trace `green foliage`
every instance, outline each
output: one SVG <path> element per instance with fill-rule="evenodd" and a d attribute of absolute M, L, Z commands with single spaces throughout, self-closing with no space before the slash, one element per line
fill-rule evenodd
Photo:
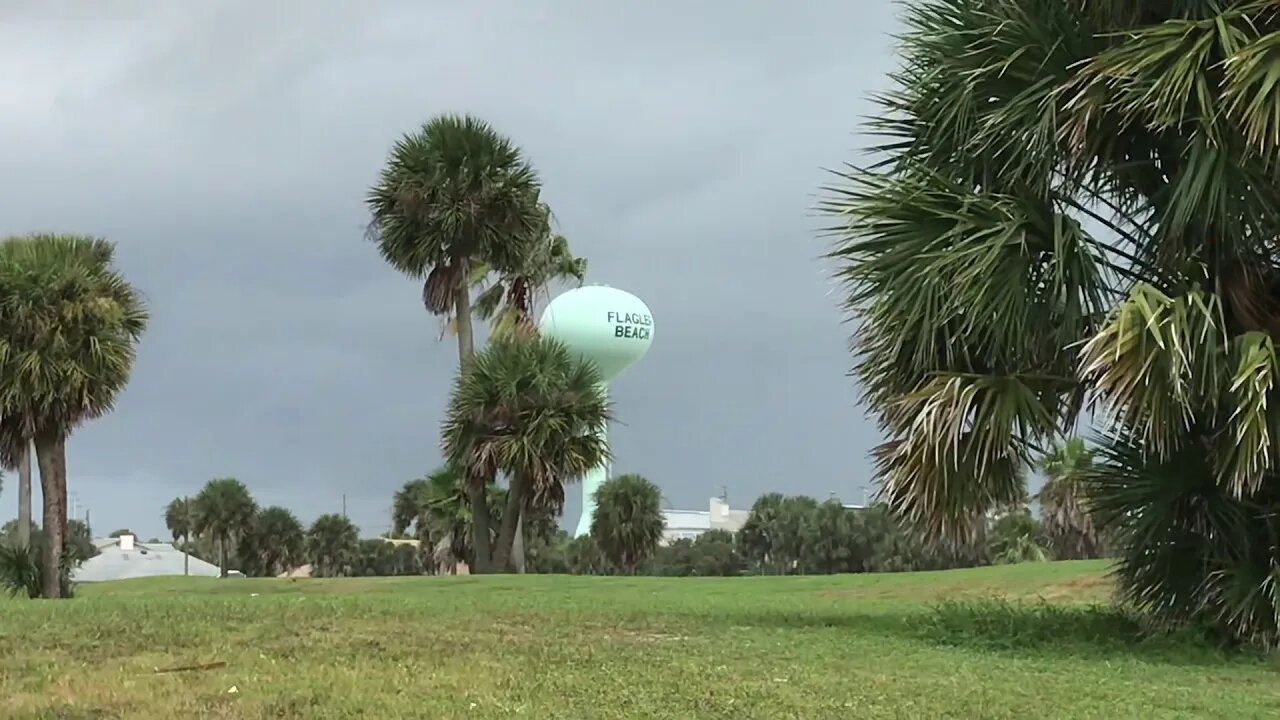
<path fill-rule="evenodd" d="M 443 314 L 453 309 L 453 291 L 469 286 L 470 262 L 482 263 L 499 272 L 519 268 L 530 240 L 539 238 L 546 225 L 546 215 L 540 202 L 540 182 L 532 166 L 523 158 L 518 147 L 479 118 L 445 114 L 429 120 L 420 129 L 401 138 L 393 147 L 377 183 L 370 189 L 367 202 L 372 217 L 369 232 L 383 258 L 396 269 L 414 278 L 425 278 L 423 301 L 432 313 Z"/>
<path fill-rule="evenodd" d="M 312 566 L 312 575 L 316 577 L 333 577 L 353 574 L 359 551 L 358 529 L 344 516 L 339 514 L 325 514 L 316 519 L 308 531 L 306 537 L 306 548 L 307 556 Z"/>
<path fill-rule="evenodd" d="M 229 563 L 232 558 L 232 545 L 241 539 L 251 530 L 258 508 L 246 486 L 235 478 L 222 478 L 209 481 L 193 499 L 192 531 L 215 542 L 218 549 L 219 565 L 224 576 L 229 572 Z"/>
<path fill-rule="evenodd" d="M 400 533 L 412 528 L 421 545 L 423 556 L 419 558 L 424 570 L 450 572 L 462 561 L 471 566 L 474 562 L 474 535 L 473 516 L 464 476 L 451 464 L 437 469 L 425 477 L 408 482 L 397 491 L 393 499 L 393 532 Z M 490 518 L 500 518 L 508 494 L 501 488 L 489 483 L 486 487 L 486 497 Z"/>
<path fill-rule="evenodd" d="M 5 466 L 16 467 L 16 452 L 32 439 L 51 434 L 65 436 L 82 423 L 111 411 L 116 397 L 128 381 L 137 342 L 147 326 L 148 312 L 139 294 L 114 267 L 114 244 L 93 237 L 34 234 L 0 240 L 0 379 L 0 448 Z"/>
<path fill-rule="evenodd" d="M 76 519 L 68 519 L 67 530 L 64 540 L 64 550 L 67 558 L 76 566 L 88 559 L 97 555 L 98 551 L 92 540 L 90 530 L 84 522 Z M 6 521 L 0 528 L 0 544 L 9 547 L 18 547 L 20 542 L 18 535 L 18 520 Z M 31 547 L 42 547 L 45 540 L 44 534 L 39 526 L 32 522 L 29 533 Z"/>
<path fill-rule="evenodd" d="M 661 494 L 657 486 L 643 477 L 635 474 L 626 474 L 604 481 L 595 493 L 596 509 L 591 525 L 591 536 L 609 562 L 627 574 L 632 574 L 653 554 L 662 538 L 665 522 L 661 509 Z"/>
<path fill-rule="evenodd" d="M 381 538 L 360 540 L 357 546 L 351 574 L 355 576 L 401 576 L 422 574 L 422 567 L 417 550 L 412 545 L 391 543 Z"/>
<path fill-rule="evenodd" d="M 45 567 L 42 558 L 44 551 L 44 537 L 33 534 L 31 544 L 25 548 L 17 544 L 0 543 L 0 589 L 12 597 L 23 596 L 34 599 L 42 596 Z M 69 552 L 63 554 L 60 566 L 60 576 L 61 598 L 71 598 L 74 593 L 74 585 L 71 580 L 71 573 L 82 560 Z"/>
<path fill-rule="evenodd" d="M 511 479 L 511 489 L 495 554 L 498 565 L 509 555 L 519 511 L 525 507 L 545 507 L 559 511 L 564 501 L 564 485 L 609 458 L 607 443 L 596 431 L 610 420 L 610 410 L 597 367 L 570 353 L 562 343 L 534 335 L 491 340 L 469 369 L 456 378 L 442 429 L 442 448 L 448 462 L 469 478 L 491 478 L 501 471 Z"/>
<path fill-rule="evenodd" d="M 305 563 L 305 534 L 302 525 L 291 511 L 279 506 L 271 506 L 258 511 L 237 543 L 236 552 L 240 570 L 247 575 L 273 577 Z"/>
<path fill-rule="evenodd" d="M 594 535 L 585 535 L 571 539 L 565 547 L 566 563 L 571 573 L 577 575 L 597 575 L 612 574 L 615 570 L 605 555 Z"/>
<path fill-rule="evenodd" d="M 859 512 L 844 507 L 840 501 L 831 499 L 809 510 L 800 530 L 801 546 L 801 565 L 805 572 L 817 574 L 830 574 L 862 571 L 869 558 L 870 548 L 863 540 Z"/>
<path fill-rule="evenodd" d="M 100 238 L 64 235 L 34 234 L 0 240 L 0 466 L 15 467 L 28 460 L 33 443 L 39 467 L 48 545 L 42 573 L 48 584 L 44 595 L 57 597 L 66 529 L 66 440 L 79 425 L 108 413 L 129 379 L 137 343 L 147 324 L 148 312 L 140 295 L 114 266 L 114 245 Z"/>
<path fill-rule="evenodd" d="M 694 576 L 709 577 L 729 577 L 741 575 L 746 569 L 746 563 L 738 547 L 738 540 L 736 534 L 726 530 L 714 529 L 703 533 L 695 539 L 679 539 L 657 549 L 646 568 L 646 574 L 682 577 Z"/>
<path fill-rule="evenodd" d="M 1214 531 L 1226 506 L 1253 518 L 1274 515 L 1280 434 L 1275 338 L 1280 336 L 1280 271 L 1270 240 L 1280 235 L 1280 109 L 1275 93 L 1280 11 L 1271 1 L 1149 3 L 1034 0 L 1028 3 L 916 0 L 905 5 L 900 64 L 869 128 L 881 137 L 872 166 L 848 168 L 826 199 L 849 314 L 859 330 L 854 344 L 862 390 L 889 440 L 876 451 L 879 479 L 889 504 L 931 536 L 976 540 L 976 516 L 1018 505 L 1019 475 L 1092 404 L 1104 410 L 1105 427 L 1123 438 L 1125 461 L 1104 469 L 1108 508 L 1131 597 L 1155 619 L 1216 624 L 1242 640 L 1277 643 L 1273 553 L 1241 546 L 1256 520 L 1231 533 Z M 1074 490 L 1066 480 L 1046 497 L 1056 553 L 1071 556 L 1099 554 Z M 1138 518 L 1139 511 L 1194 486 L 1232 502 L 1188 504 Z M 1178 559 L 1136 528 L 1162 536 L 1179 528 L 1197 535 L 1196 548 Z M 1154 486 L 1155 470 L 1192 453 L 1201 455 L 1194 484 L 1185 468 Z"/>
<path fill-rule="evenodd" d="M 1280 506 L 1280 483 L 1268 481 L 1259 492 L 1240 498 L 1221 485 L 1213 471 L 1212 460 L 1197 443 L 1175 449 L 1165 460 L 1154 460 L 1147 455 L 1141 439 L 1122 429 L 1105 435 L 1086 483 L 1094 506 L 1094 521 L 1114 536 L 1119 549 L 1115 570 L 1120 599 L 1142 611 L 1148 622 L 1163 630 L 1186 625 L 1204 625 L 1222 636 L 1269 647 L 1280 643 L 1280 611 L 1275 597 L 1280 573 L 1275 566 L 1275 538 L 1280 535 L 1275 509 Z"/>
<path fill-rule="evenodd" d="M 173 542 L 177 543 L 186 540 L 190 540 L 194 532 L 196 512 L 194 503 L 190 497 L 179 497 L 172 500 L 165 508 L 164 519 L 167 528 L 170 532 Z"/>
<path fill-rule="evenodd" d="M 505 271 L 475 298 L 474 311 L 481 318 L 492 322 L 492 337 L 526 336 L 536 331 L 535 303 L 538 295 L 545 294 L 552 282 L 574 280 L 580 283 L 584 280 L 587 267 L 586 259 L 574 256 L 566 239 L 551 230 L 550 209 L 544 206 L 545 228 L 526 248 L 523 257 L 514 269 Z M 481 284 L 488 280 L 482 275 Z"/>
<path fill-rule="evenodd" d="M 1084 491 L 1084 481 L 1092 467 L 1094 455 L 1081 438 L 1073 437 L 1053 447 L 1039 462 L 1046 481 L 1035 498 L 1039 502 L 1045 533 L 1054 559 L 1089 559 L 1106 556 L 1106 543 L 1094 525 L 1089 510 L 1089 503 Z"/>
<path fill-rule="evenodd" d="M 994 562 L 1002 564 L 1011 564 L 1023 562 L 1037 562 L 1046 560 L 1047 556 L 1038 539 L 1041 534 L 1041 526 L 1028 511 L 1023 510 L 1005 513 L 994 522 L 988 537 L 990 548 L 989 553 Z"/>
<path fill-rule="evenodd" d="M 1068 646 L 1087 652 L 1114 645 L 1133 646 L 1149 640 L 1139 621 L 1122 610 L 1111 606 L 1088 604 L 1059 605 L 1043 601 L 1031 603 L 1000 598 L 973 600 L 948 600 L 935 605 L 920 632 L 933 641 L 962 648 L 977 647 L 989 650 L 1020 650 Z"/>

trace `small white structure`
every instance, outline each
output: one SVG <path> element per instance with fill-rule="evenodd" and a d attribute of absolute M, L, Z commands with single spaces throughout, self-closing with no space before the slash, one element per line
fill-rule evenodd
<path fill-rule="evenodd" d="M 183 552 L 168 543 L 139 543 L 132 534 L 124 534 L 117 538 L 93 540 L 99 554 L 87 560 L 72 572 L 72 581 L 77 582 L 99 582 L 146 577 L 184 575 L 184 563 L 190 576 L 219 577 L 221 573 L 219 567 L 193 556 L 185 557 Z"/>
<path fill-rule="evenodd" d="M 679 510 L 663 510 L 665 525 L 661 545 L 667 545 L 676 540 L 685 539 L 694 539 L 709 530 L 720 529 L 736 532 L 742 528 L 750 514 L 748 510 L 732 510 L 724 497 L 714 497 L 710 499 L 708 511 Z"/>

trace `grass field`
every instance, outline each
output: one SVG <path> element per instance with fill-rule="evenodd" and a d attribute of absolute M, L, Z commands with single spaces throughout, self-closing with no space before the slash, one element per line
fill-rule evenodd
<path fill-rule="evenodd" d="M 175 578 L 82 587 L 79 599 L 65 602 L 0 601 L 0 717 L 9 718 L 750 718 L 1280 718 L 1280 664 L 1255 657 L 1229 656 L 1184 640 L 1135 641 L 1128 622 L 1091 603 L 1106 603 L 1108 586 L 1099 563 L 1042 563 L 935 573 L 831 577 L 711 579 L 528 577 L 289 580 L 204 580 Z M 225 661 L 217 669 L 157 674 L 157 668 Z"/>

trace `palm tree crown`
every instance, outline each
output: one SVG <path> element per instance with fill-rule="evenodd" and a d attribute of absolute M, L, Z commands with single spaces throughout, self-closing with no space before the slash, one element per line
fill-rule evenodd
<path fill-rule="evenodd" d="M 966 518 L 1013 501 L 1038 448 L 1072 427 L 1086 402 L 1100 403 L 1111 419 L 1102 443 L 1103 475 L 1135 479 L 1193 448 L 1209 459 L 1196 492 L 1210 492 L 1249 521 L 1232 532 L 1262 538 L 1280 531 L 1268 508 L 1280 453 L 1280 406 L 1275 402 L 1280 366 L 1273 343 L 1280 327 L 1280 272 L 1274 259 L 1280 219 L 1280 107 L 1275 101 L 1274 66 L 1280 39 L 1280 10 L 1273 1 L 1204 2 L 917 0 L 906 5 L 901 64 L 870 128 L 883 138 L 872 165 L 847 169 L 824 203 L 836 220 L 834 253 L 849 291 L 847 306 L 857 324 L 858 376 L 888 438 L 876 455 L 884 495 L 898 511 L 938 534 L 959 532 Z M 1280 614 L 1260 601 L 1244 611 L 1224 610 L 1224 596 L 1264 598 L 1277 578 L 1256 564 L 1245 540 L 1227 542 L 1189 499 L 1185 512 L 1136 513 L 1137 506 L 1156 508 L 1156 498 L 1126 495 L 1119 479 L 1096 498 L 1118 531 L 1136 539 L 1120 561 L 1121 592 L 1141 607 L 1176 619 L 1204 612 L 1251 636 L 1280 640 Z M 1200 570 L 1154 575 L 1143 569 L 1170 559 L 1166 553 L 1196 558 Z M 1145 548 L 1136 538 L 1158 527 L 1169 541 Z"/>
<path fill-rule="evenodd" d="M 306 540 L 307 553 L 312 565 L 312 573 L 320 577 L 333 577 L 347 574 L 355 560 L 359 541 L 357 528 L 343 515 L 330 513 L 318 517 L 307 533 Z"/>
<path fill-rule="evenodd" d="M 425 281 L 423 297 L 427 310 L 440 315 L 454 310 L 455 291 L 468 288 L 471 263 L 483 263 L 500 272 L 517 266 L 524 250 L 523 243 L 541 228 L 545 221 L 539 200 L 540 182 L 531 165 L 524 159 L 518 147 L 480 119 L 470 116 L 440 115 L 397 142 L 378 181 L 369 192 L 368 205 L 373 217 L 369 231 L 384 259 L 399 271 Z"/>
<path fill-rule="evenodd" d="M 617 567 L 628 573 L 634 573 L 640 565 L 651 556 L 660 543 L 665 525 L 665 520 L 661 510 L 661 493 L 657 486 L 640 475 L 626 474 L 604 481 L 596 492 L 597 509 L 592 519 L 591 534 L 604 554 Z"/>
<path fill-rule="evenodd" d="M 231 545 L 250 531 L 258 508 L 246 486 L 236 478 L 222 478 L 209 481 L 193 499 L 194 511 L 193 531 L 212 539 L 218 544 L 221 570 L 223 575 L 228 574 Z"/>

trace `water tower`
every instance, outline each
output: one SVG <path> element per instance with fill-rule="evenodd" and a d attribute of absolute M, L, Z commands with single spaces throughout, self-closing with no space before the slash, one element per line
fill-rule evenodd
<path fill-rule="evenodd" d="M 590 285 L 567 291 L 553 300 L 544 311 L 539 323 L 540 332 L 545 336 L 556 339 L 597 366 L 606 386 L 647 352 L 653 338 L 654 324 L 649 308 L 639 299 L 627 292 L 606 286 Z M 574 536 L 588 535 L 596 506 L 594 494 L 608 476 L 609 468 L 606 462 L 582 476 L 582 513 Z M 607 436 L 607 428 L 600 428 L 601 437 Z"/>

